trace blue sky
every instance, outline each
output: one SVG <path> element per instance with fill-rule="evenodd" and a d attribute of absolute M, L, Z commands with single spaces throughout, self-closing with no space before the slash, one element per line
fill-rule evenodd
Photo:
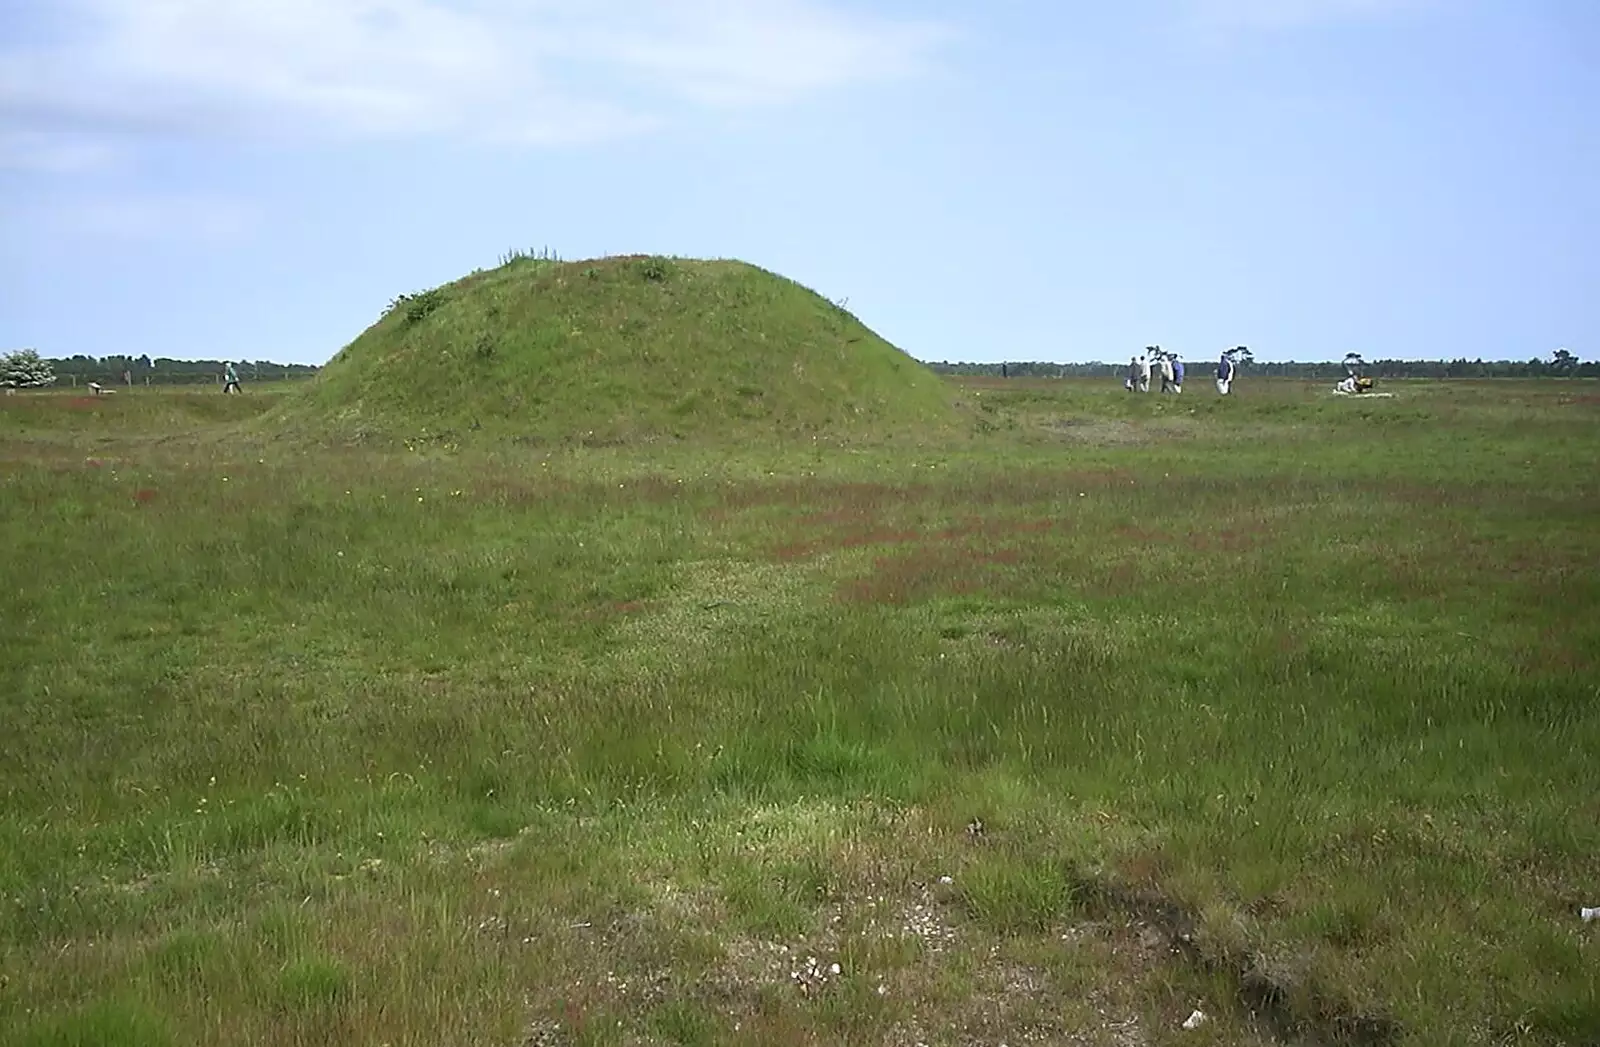
<path fill-rule="evenodd" d="M 323 362 L 372 322 L 389 299 L 493 264 L 509 247 L 551 247 L 567 258 L 640 252 L 747 259 L 835 298 L 912 355 L 928 360 L 1120 360 L 1151 342 L 1200 358 L 1245 343 L 1262 359 L 1336 359 L 1353 349 L 1375 357 L 1532 358 L 1566 345 L 1586 360 L 1600 356 L 1600 2 L 1572 0 L 560 0 L 0 0 L 0 349 L 32 345 L 48 356 L 116 353 Z"/>

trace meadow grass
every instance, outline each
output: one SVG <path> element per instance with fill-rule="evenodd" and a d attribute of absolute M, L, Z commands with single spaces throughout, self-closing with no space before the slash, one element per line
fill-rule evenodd
<path fill-rule="evenodd" d="M 1236 396 L 1130 397 L 1110 383 L 977 380 L 950 386 L 967 431 L 899 431 L 833 448 L 781 441 L 636 447 L 324 447 L 263 438 L 251 423 L 278 394 L 143 389 L 91 403 L 61 391 L 0 399 L 0 1044 L 1269 1043 L 1295 1038 L 1407 1044 L 1600 1043 L 1600 942 L 1576 909 L 1600 903 L 1600 485 L 1600 389 L 1580 381 L 1386 383 L 1393 400 L 1338 400 L 1321 384 L 1246 380 Z M 1179 1025 L 1196 1006 L 1212 1017 L 1194 1032 Z"/>

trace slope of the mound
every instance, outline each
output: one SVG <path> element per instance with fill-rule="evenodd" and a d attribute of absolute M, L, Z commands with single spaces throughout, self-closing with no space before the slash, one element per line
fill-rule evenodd
<path fill-rule="evenodd" d="M 951 419 L 950 393 L 938 376 L 867 328 L 846 311 L 792 281 L 744 263 L 634 257 L 566 263 L 524 258 L 403 300 L 335 357 L 288 411 L 348 432 L 401 436 L 482 434 L 545 442 L 612 442 L 763 431 L 794 434 L 900 430 L 944 424 Z"/>

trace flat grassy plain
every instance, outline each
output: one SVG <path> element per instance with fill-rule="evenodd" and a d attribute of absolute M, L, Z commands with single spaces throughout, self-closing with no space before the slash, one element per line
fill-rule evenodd
<path fill-rule="evenodd" d="M 499 1045 L 616 1044 L 1600 1044 L 1600 926 L 1579 921 L 1600 886 L 1600 385 L 1572 382 L 1385 383 L 1392 400 L 1340 400 L 1328 385 L 1246 379 L 1226 401 L 1195 382 L 1181 398 L 1131 397 L 1111 382 L 952 382 L 967 432 L 894 431 L 837 445 L 689 442 L 645 448 L 306 446 L 259 426 L 280 391 L 136 390 L 98 400 L 57 392 L 0 398 L 0 1045 L 227 1044 Z"/>

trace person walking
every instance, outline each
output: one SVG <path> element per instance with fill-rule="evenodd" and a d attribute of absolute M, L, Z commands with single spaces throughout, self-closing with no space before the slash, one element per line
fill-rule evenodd
<path fill-rule="evenodd" d="M 1216 384 L 1219 395 L 1229 395 L 1235 374 L 1235 364 L 1230 351 L 1225 351 L 1220 357 L 1217 369 Z"/>
<path fill-rule="evenodd" d="M 1160 389 L 1163 394 L 1170 393 L 1173 389 L 1174 369 L 1170 355 L 1162 354 L 1159 364 L 1160 382 Z"/>
<path fill-rule="evenodd" d="M 1125 382 L 1125 389 L 1130 392 L 1137 391 L 1139 368 L 1139 363 L 1137 355 L 1130 358 L 1130 362 Z"/>
<path fill-rule="evenodd" d="M 1151 365 L 1147 356 L 1141 354 L 1137 359 L 1138 375 L 1137 392 L 1148 393 L 1150 387 Z"/>
<path fill-rule="evenodd" d="M 225 365 L 223 393 L 238 393 L 242 391 L 233 361 L 226 361 Z"/>
<path fill-rule="evenodd" d="M 1172 392 L 1175 394 L 1181 394 L 1184 372 L 1184 366 L 1177 353 L 1173 353 L 1171 357 L 1171 364 L 1173 373 L 1172 386 Z"/>

